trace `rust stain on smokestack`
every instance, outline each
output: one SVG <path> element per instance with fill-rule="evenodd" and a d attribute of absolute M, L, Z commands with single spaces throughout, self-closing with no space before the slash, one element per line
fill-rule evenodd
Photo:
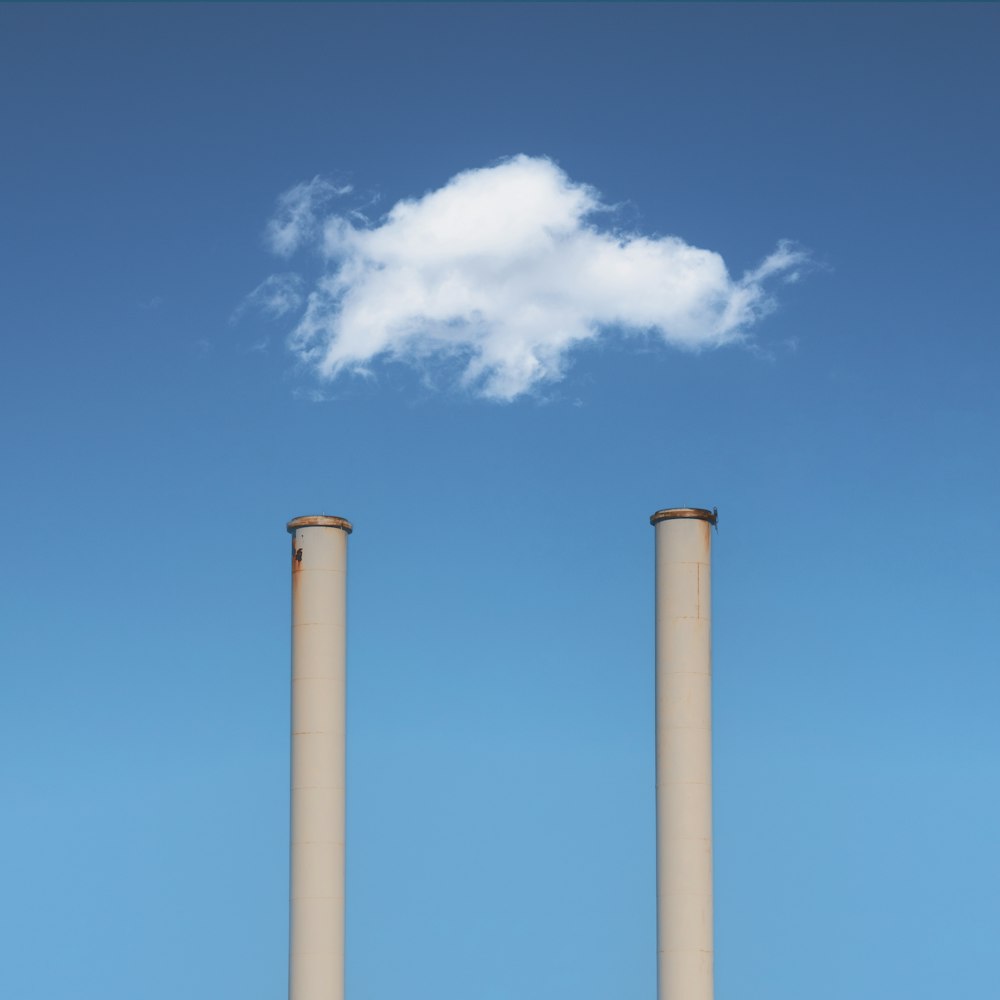
<path fill-rule="evenodd" d="M 706 521 L 714 526 L 717 525 L 718 517 L 717 509 L 710 510 L 702 508 L 669 508 L 656 511 L 650 518 L 650 522 L 653 526 L 665 520 L 684 519 L 693 519 Z"/>

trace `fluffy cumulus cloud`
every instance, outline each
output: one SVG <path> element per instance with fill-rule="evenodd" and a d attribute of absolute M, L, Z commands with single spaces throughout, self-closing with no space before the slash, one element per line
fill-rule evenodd
<path fill-rule="evenodd" d="M 574 347 L 600 338 L 646 335 L 678 348 L 696 350 L 734 342 L 775 305 L 765 288 L 769 278 L 795 279 L 804 255 L 784 242 L 754 270 L 734 279 L 718 253 L 689 245 L 679 238 L 618 231 L 608 225 L 615 218 L 592 187 L 574 181 L 551 160 L 521 155 L 488 167 L 466 171 L 418 199 L 399 201 L 375 224 L 354 213 L 329 212 L 330 200 L 342 191 L 318 179 L 284 194 L 267 233 L 273 250 L 286 256 L 305 246 L 319 253 L 323 272 L 311 287 L 289 342 L 294 353 L 323 377 L 332 379 L 345 372 L 370 373 L 375 362 L 391 360 L 452 373 L 461 385 L 487 398 L 509 400 L 562 377 Z"/>

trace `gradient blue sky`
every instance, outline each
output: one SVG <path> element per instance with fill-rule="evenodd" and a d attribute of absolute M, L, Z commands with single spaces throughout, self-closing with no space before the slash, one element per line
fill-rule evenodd
<path fill-rule="evenodd" d="M 660 505 L 719 505 L 715 571 L 717 984 L 726 1000 L 988 997 L 996 990 L 1000 895 L 997 702 L 997 208 L 1000 8 L 988 5 L 708 6 L 5 6 L 0 9 L 0 283 L 3 522 L 0 741 L 3 801 L 0 995 L 21 1000 L 274 1000 L 286 990 L 288 606 L 287 518 L 322 511 L 351 517 L 348 987 L 350 1000 L 648 1000 L 655 995 L 652 709 L 652 533 L 647 516 Z M 678 237 L 721 254 L 737 276 L 789 238 L 813 255 L 802 281 L 772 288 L 779 307 L 742 343 L 691 355 L 642 337 L 611 339 L 573 354 L 564 378 L 506 404 L 435 388 L 402 363 L 323 386 L 284 346 L 295 319 L 232 313 L 278 263 L 263 238 L 280 193 L 317 175 L 348 181 L 383 208 L 441 186 L 456 173 L 521 153 L 552 158 L 572 180 L 598 188 L 624 229 Z"/>

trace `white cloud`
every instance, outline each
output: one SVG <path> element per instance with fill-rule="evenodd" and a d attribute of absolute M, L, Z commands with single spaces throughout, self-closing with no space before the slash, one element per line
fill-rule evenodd
<path fill-rule="evenodd" d="M 270 275 L 245 297 L 230 317 L 230 323 L 237 323 L 247 309 L 255 309 L 275 319 L 280 318 L 299 309 L 304 301 L 302 277 L 293 273 Z"/>
<path fill-rule="evenodd" d="M 604 338 L 644 332 L 676 347 L 695 351 L 740 340 L 748 327 L 775 307 L 763 284 L 778 276 L 794 281 L 806 255 L 785 242 L 743 278 L 732 279 L 720 254 L 688 245 L 678 237 L 616 232 L 597 223 L 610 212 L 592 187 L 572 181 L 552 160 L 520 155 L 490 167 L 465 171 L 420 198 L 398 202 L 377 224 L 368 224 L 355 213 L 321 215 L 321 207 L 338 190 L 317 179 L 292 189 L 280 198 L 278 215 L 269 228 L 272 248 L 284 256 L 307 244 L 321 251 L 325 269 L 308 295 L 304 312 L 289 339 L 292 350 L 326 379 L 347 372 L 368 373 L 376 360 L 392 360 L 419 365 L 461 365 L 460 384 L 482 396 L 506 401 L 563 376 L 573 346 Z"/>
<path fill-rule="evenodd" d="M 265 234 L 265 239 L 270 249 L 279 256 L 288 257 L 315 236 L 319 225 L 318 214 L 334 197 L 351 193 L 351 185 L 338 186 L 317 176 L 311 180 L 294 186 L 279 197 L 277 211 L 268 224 Z"/>

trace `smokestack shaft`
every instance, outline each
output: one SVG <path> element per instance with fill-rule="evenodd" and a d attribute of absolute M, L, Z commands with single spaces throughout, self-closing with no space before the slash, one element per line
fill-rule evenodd
<path fill-rule="evenodd" d="M 651 518 L 656 534 L 656 757 L 658 1000 L 713 1000 L 712 781 L 711 712 L 711 531 L 716 517 L 712 511 L 694 508 L 660 510 Z"/>
<path fill-rule="evenodd" d="M 352 526 L 342 518 L 319 516 L 296 518 L 287 525 L 292 537 L 292 676 L 290 920 L 289 1000 L 343 1000 L 344 992 L 346 624 L 346 579 L 347 539 Z"/>

